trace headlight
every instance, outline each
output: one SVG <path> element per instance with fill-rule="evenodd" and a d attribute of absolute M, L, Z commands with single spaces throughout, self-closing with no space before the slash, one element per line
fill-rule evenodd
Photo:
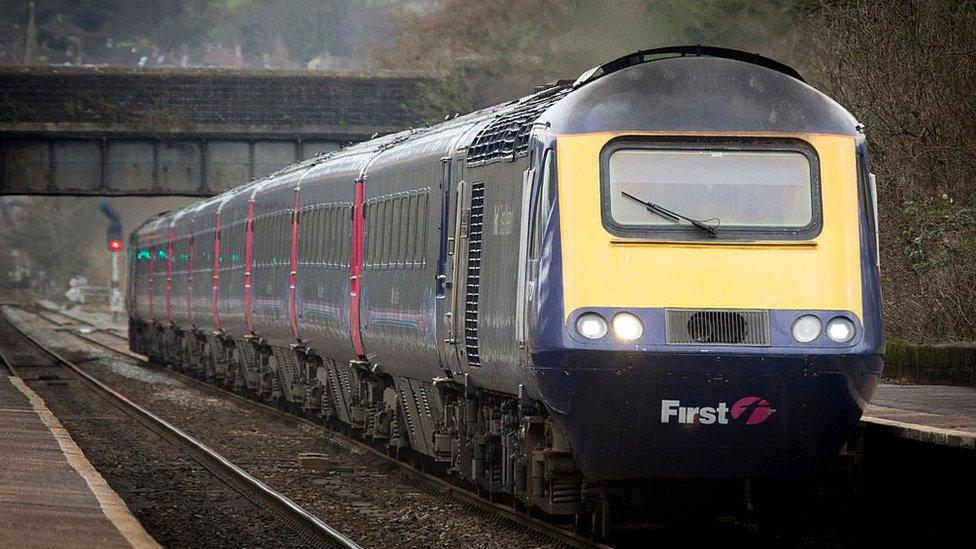
<path fill-rule="evenodd" d="M 822 323 L 818 317 L 811 315 L 805 315 L 798 318 L 794 323 L 792 327 L 792 334 L 795 340 L 801 343 L 808 343 L 814 341 L 820 335 L 822 328 Z"/>
<path fill-rule="evenodd" d="M 855 334 L 855 328 L 853 322 L 846 318 L 842 317 L 836 317 L 829 321 L 827 325 L 826 332 L 830 339 L 838 343 L 845 343 L 851 341 Z"/>
<path fill-rule="evenodd" d="M 576 328 L 579 334 L 589 339 L 599 339 L 605 336 L 608 331 L 608 326 L 606 320 L 598 314 L 594 313 L 586 313 L 578 317 L 576 324 Z"/>
<path fill-rule="evenodd" d="M 628 341 L 633 341 L 638 339 L 642 336 L 644 328 L 642 323 L 636 315 L 622 311 L 614 316 L 612 322 L 614 333 L 618 338 Z"/>

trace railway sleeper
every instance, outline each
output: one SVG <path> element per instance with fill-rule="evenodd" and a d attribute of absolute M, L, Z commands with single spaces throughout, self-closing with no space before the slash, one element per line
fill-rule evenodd
<path fill-rule="evenodd" d="M 641 525 L 650 515 L 670 522 L 683 506 L 657 506 L 680 498 L 700 502 L 692 507 L 733 509 L 744 500 L 741 483 L 658 481 L 635 483 L 593 483 L 584 480 L 559 429 L 546 415 L 542 405 L 527 399 L 475 390 L 462 380 L 438 378 L 429 382 L 386 375 L 358 361 L 341 365 L 299 346 L 290 349 L 271 346 L 256 338 L 235 341 L 216 334 L 188 341 L 170 327 L 134 325 L 133 347 L 138 345 L 161 363 L 175 352 L 184 356 L 175 366 L 197 371 L 202 368 L 217 372 L 216 362 L 223 359 L 227 363 L 223 384 L 253 397 L 264 391 L 264 398 L 292 412 L 312 417 L 360 437 L 388 453 L 424 469 L 462 478 L 473 490 L 493 500 L 509 502 L 518 508 L 571 519 L 577 532 L 598 539 L 608 535 L 612 517 L 613 526 Z M 744 491 L 762 509 L 767 520 L 784 500 L 771 486 L 759 485 Z M 220 376 L 214 375 L 207 380 L 218 384 Z"/>
<path fill-rule="evenodd" d="M 608 495 L 602 485 L 585 483 L 559 430 L 546 416 L 543 406 L 529 399 L 477 390 L 464 379 L 440 378 L 428 381 L 383 374 L 363 360 L 340 364 L 300 345 L 289 348 L 274 346 L 253 335 L 237 341 L 219 333 L 203 334 L 194 332 L 180 335 L 173 328 L 136 322 L 133 326 L 132 346 L 147 350 L 157 362 L 164 362 L 178 349 L 183 359 L 174 362 L 194 372 L 204 373 L 209 382 L 273 403 L 291 411 L 346 430 L 395 456 L 411 456 L 425 469 L 442 471 L 466 481 L 473 489 L 494 500 L 505 500 L 546 514 L 570 517 L 598 531 L 606 520 Z"/>

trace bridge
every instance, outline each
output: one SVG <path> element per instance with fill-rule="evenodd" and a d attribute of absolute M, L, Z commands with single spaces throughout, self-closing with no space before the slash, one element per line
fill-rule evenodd
<path fill-rule="evenodd" d="M 140 69 L 93 67 L 0 67 L 0 195 L 95 195 L 118 196 L 153 195 L 210 196 L 294 162 L 359 141 L 419 124 L 416 108 L 426 77 L 413 73 L 325 73 L 293 71 L 206 69 Z"/>

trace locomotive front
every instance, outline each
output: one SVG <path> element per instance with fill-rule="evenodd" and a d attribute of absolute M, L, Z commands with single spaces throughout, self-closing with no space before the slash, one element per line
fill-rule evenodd
<path fill-rule="evenodd" d="M 801 477 L 810 474 L 843 446 L 880 379 L 883 349 L 873 188 L 862 129 L 848 112 L 784 67 L 756 61 L 702 56 L 625 62 L 603 67 L 542 117 L 547 126 L 540 136 L 554 144 L 555 168 L 549 176 L 556 195 L 538 271 L 538 297 L 532 310 L 531 354 L 539 394 L 568 440 L 578 464 L 588 479 Z"/>

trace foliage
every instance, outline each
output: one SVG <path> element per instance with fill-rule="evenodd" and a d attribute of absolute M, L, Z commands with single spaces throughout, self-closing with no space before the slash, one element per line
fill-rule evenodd
<path fill-rule="evenodd" d="M 798 60 L 810 80 L 853 112 L 865 126 L 878 183 L 882 277 L 886 330 L 890 336 L 919 341 L 976 339 L 976 228 L 973 220 L 976 197 L 976 62 L 976 2 L 972 0 L 882 0 L 875 2 L 809 2 L 807 13 L 796 21 L 801 30 L 790 49 L 801 53 Z"/>
<path fill-rule="evenodd" d="M 491 2 L 470 2 L 466 0 L 444 0 L 436 10 L 425 12 L 401 10 L 393 18 L 391 25 L 396 40 L 391 46 L 379 45 L 373 52 L 374 65 L 382 68 L 430 70 L 441 77 L 440 89 L 445 91 L 440 116 L 504 101 L 531 92 L 536 86 L 558 79 L 575 77 L 596 64 L 641 49 L 678 43 L 710 43 L 750 49 L 771 49 L 785 32 L 787 16 L 792 12 L 792 2 L 729 0 L 610 0 L 603 2 L 576 0 L 498 0 Z"/>
<path fill-rule="evenodd" d="M 40 43 L 46 48 L 52 62 L 115 63 L 137 60 L 144 55 L 168 60 L 163 64 L 178 64 L 185 55 L 190 63 L 221 64 L 231 61 L 226 57 L 206 59 L 208 50 L 223 48 L 238 64 L 260 67 L 303 68 L 310 59 L 324 53 L 352 64 L 367 36 L 381 35 L 375 28 L 394 0 L 375 0 L 364 2 L 336 0 L 35 0 Z M 27 3 L 22 0 L 0 0 L 0 29 L 23 28 L 27 18 Z M 24 39 L 18 38 L 11 43 L 22 43 Z M 132 55 L 124 55 L 131 48 Z M 112 46 L 105 45 L 110 38 Z"/>
<path fill-rule="evenodd" d="M 903 211 L 908 221 L 906 229 L 901 234 L 906 243 L 904 253 L 915 273 L 920 276 L 935 270 L 953 268 L 956 263 L 967 266 L 976 265 L 976 208 L 969 206 L 961 206 L 944 193 L 940 198 L 926 197 L 920 201 L 910 200 L 904 203 Z"/>
<path fill-rule="evenodd" d="M 52 198 L 31 201 L 13 212 L 15 222 L 3 233 L 0 245 L 6 252 L 7 257 L 2 258 L 6 267 L 13 265 L 15 255 L 20 267 L 32 273 L 37 289 L 59 293 L 65 291 L 72 276 L 84 273 L 89 269 L 90 258 L 95 257 L 95 246 L 101 244 L 78 238 L 78 227 L 88 226 L 97 221 L 97 212 L 86 212 L 79 208 L 70 206 L 72 199 Z M 10 272 L 4 272 L 1 276 L 8 277 Z"/>

